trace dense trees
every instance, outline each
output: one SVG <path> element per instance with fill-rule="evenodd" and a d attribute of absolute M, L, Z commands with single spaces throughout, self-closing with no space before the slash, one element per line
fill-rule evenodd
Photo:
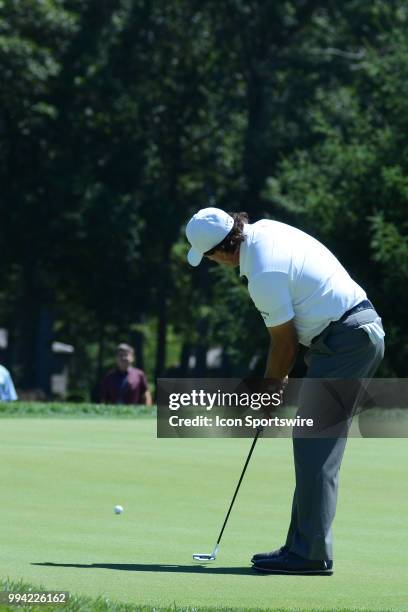
<path fill-rule="evenodd" d="M 190 213 L 213 199 L 228 210 L 246 209 L 254 219 L 264 215 L 290 221 L 322 239 L 342 258 L 356 279 L 365 286 L 384 317 L 390 343 L 383 372 L 401 376 L 406 373 L 406 281 L 408 277 L 407 214 L 407 86 L 408 80 L 407 9 L 402 0 L 323 2 L 310 0 L 197 2 L 180 0 L 152 3 L 141 0 L 1 0 L 0 5 L 0 184 L 0 326 L 10 329 L 10 362 L 21 386 L 32 387 L 41 383 L 52 336 L 75 344 L 75 386 L 89 388 L 97 379 L 116 339 L 130 339 L 140 350 L 145 339 L 145 361 L 150 374 L 162 374 L 168 365 L 186 364 L 189 355 L 196 353 L 197 372 L 203 371 L 206 347 L 221 344 L 225 373 L 244 372 L 253 356 L 264 351 L 265 333 L 239 279 L 228 273 L 205 266 L 197 270 L 187 269 L 182 227 Z"/>

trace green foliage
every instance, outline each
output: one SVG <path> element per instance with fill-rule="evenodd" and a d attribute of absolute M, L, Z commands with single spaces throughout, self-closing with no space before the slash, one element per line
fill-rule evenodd
<path fill-rule="evenodd" d="M 110 362 L 116 341 L 147 338 L 149 376 L 162 373 L 188 345 L 193 353 L 217 344 L 222 347 L 232 373 L 245 370 L 253 357 L 264 352 L 265 330 L 236 275 L 206 266 L 194 271 L 185 263 L 186 247 L 183 227 L 190 214 L 208 203 L 210 192 L 225 210 L 247 210 L 254 220 L 264 215 L 289 222 L 315 234 L 331 247 L 376 303 L 383 316 L 389 339 L 384 372 L 402 375 L 406 370 L 406 337 L 403 322 L 407 306 L 403 287 L 407 277 L 406 215 L 408 191 L 407 110 L 408 80 L 407 9 L 402 0 L 330 3 L 282 1 L 272 3 L 239 1 L 197 3 L 180 0 L 150 4 L 135 0 L 110 1 L 2 0 L 0 7 L 0 132 L 1 227 L 0 232 L 0 324 L 10 330 L 12 363 L 22 386 L 36 387 L 43 310 L 52 312 L 54 333 L 76 347 L 72 371 L 75 388 L 92 388 Z"/>
<path fill-rule="evenodd" d="M 229 269 L 224 269 L 214 266 L 211 270 L 210 275 L 214 289 L 213 295 L 214 307 L 212 312 L 210 328 L 210 337 L 213 343 L 219 344 L 223 349 L 230 363 L 230 372 L 238 376 L 246 376 L 249 370 L 254 367 L 259 359 L 265 356 L 268 346 L 268 338 L 262 318 L 251 302 L 244 280 L 237 275 L 236 271 Z"/>
<path fill-rule="evenodd" d="M 400 102 L 404 93 L 408 63 L 408 45 L 402 33 L 406 26 L 407 16 L 403 11 L 394 16 L 392 34 L 379 29 L 376 46 L 364 40 L 359 53 L 362 59 L 354 67 L 353 81 L 345 87 L 334 83 L 324 89 L 318 88 L 309 104 L 310 131 L 318 135 L 318 139 L 312 147 L 297 150 L 283 160 L 277 173 L 269 179 L 264 193 L 265 197 L 290 214 L 295 215 L 302 225 L 329 244 L 340 257 L 355 278 L 366 288 L 384 319 L 389 349 L 383 373 L 400 374 L 405 370 L 407 335 L 404 319 L 407 307 L 406 294 L 403 288 L 408 279 L 407 254 L 407 220 L 408 194 L 406 177 L 408 172 L 408 150 L 405 135 L 408 127 L 406 110 Z"/>

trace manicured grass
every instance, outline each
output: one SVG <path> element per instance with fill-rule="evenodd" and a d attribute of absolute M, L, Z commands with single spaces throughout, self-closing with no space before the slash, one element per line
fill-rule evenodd
<path fill-rule="evenodd" d="M 406 479 L 408 443 L 405 439 L 350 439 L 341 471 L 340 499 L 335 527 L 335 574 L 331 577 L 293 577 L 256 575 L 250 568 L 251 553 L 282 545 L 286 531 L 293 487 L 291 439 L 260 439 L 225 533 L 217 562 L 205 567 L 192 564 L 192 552 L 209 552 L 213 546 L 251 441 L 247 439 L 156 439 L 154 419 L 80 418 L 76 419 L 28 418 L 2 418 L 0 430 L 1 492 L 0 525 L 0 573 L 3 578 L 20 580 L 52 590 L 67 590 L 77 596 L 93 598 L 79 604 L 78 610 L 121 610 L 162 608 L 169 609 L 316 610 L 374 610 L 407 610 L 408 497 Z M 126 509 L 123 515 L 115 516 L 112 508 L 119 503 Z M 132 604 L 133 608 L 123 608 L 112 603 Z"/>

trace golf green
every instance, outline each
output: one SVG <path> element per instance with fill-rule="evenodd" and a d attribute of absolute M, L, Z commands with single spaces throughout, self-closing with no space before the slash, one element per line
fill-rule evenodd
<path fill-rule="evenodd" d="M 338 510 L 334 527 L 335 549 L 335 574 L 331 577 L 297 577 L 258 575 L 251 571 L 249 560 L 253 553 L 283 545 L 288 522 L 294 481 L 290 439 L 261 439 L 254 453 L 226 530 L 217 560 L 205 568 L 192 563 L 193 552 L 211 552 L 250 445 L 250 440 L 212 439 L 156 440 L 154 419 L 58 418 L 15 419 L 3 418 L 0 431 L 1 475 L 0 546 L 1 577 L 22 580 L 44 587 L 152 606 L 202 606 L 301 610 L 408 610 L 408 532 L 407 527 L 408 505 L 407 481 L 408 439 L 349 439 L 342 467 Z M 125 507 L 122 515 L 113 514 L 116 503 Z"/>

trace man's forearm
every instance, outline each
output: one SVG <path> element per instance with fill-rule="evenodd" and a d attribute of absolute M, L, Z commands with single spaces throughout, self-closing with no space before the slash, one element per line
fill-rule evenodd
<path fill-rule="evenodd" d="M 268 357 L 264 377 L 270 379 L 275 379 L 282 380 L 287 376 L 288 376 L 295 362 L 298 350 L 298 345 L 290 343 L 286 344 L 275 344 L 271 342 L 269 348 Z"/>
<path fill-rule="evenodd" d="M 150 391 L 148 390 L 146 390 L 144 396 L 144 404 L 148 406 L 152 406 L 152 396 Z"/>

